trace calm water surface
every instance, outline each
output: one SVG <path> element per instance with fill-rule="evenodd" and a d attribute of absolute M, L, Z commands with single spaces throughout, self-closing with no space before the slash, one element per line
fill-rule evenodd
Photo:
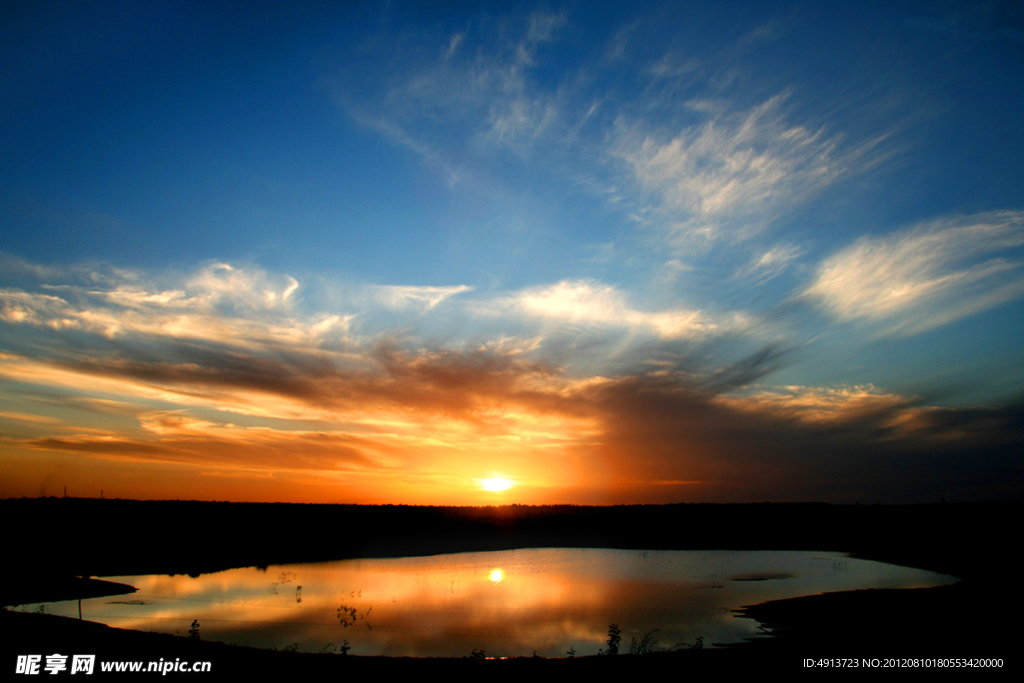
<path fill-rule="evenodd" d="M 604 644 L 610 622 L 622 627 L 622 649 L 627 652 L 631 640 L 655 629 L 660 647 L 693 642 L 700 635 L 706 645 L 741 641 L 760 632 L 758 622 L 733 615 L 736 608 L 765 601 L 840 590 L 925 587 L 953 583 L 954 578 L 920 570 L 849 558 L 838 553 L 739 551 L 649 551 L 594 549 L 523 549 L 395 559 L 371 559 L 237 569 L 199 576 L 131 576 L 110 578 L 139 588 L 133 595 L 82 600 L 83 618 L 121 628 L 186 634 L 193 620 L 198 620 L 202 639 L 281 649 L 296 643 L 301 651 L 334 650 L 346 640 L 353 654 L 405 656 L 465 656 L 475 649 L 485 650 L 488 656 L 564 656 L 571 647 L 580 655 L 595 654 Z M 49 612 L 77 617 L 77 602 L 48 604 Z"/>

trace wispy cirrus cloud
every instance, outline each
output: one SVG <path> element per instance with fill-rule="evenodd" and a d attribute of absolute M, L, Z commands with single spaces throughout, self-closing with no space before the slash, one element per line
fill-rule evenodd
<path fill-rule="evenodd" d="M 829 258 L 819 266 L 815 280 L 800 296 L 812 301 L 841 321 L 862 321 L 880 325 L 885 334 L 911 335 L 935 328 L 1024 296 L 1024 263 L 1018 250 L 1024 243 L 1024 211 L 1004 211 L 938 219 L 882 237 L 865 237 Z"/>
<path fill-rule="evenodd" d="M 306 318 L 296 315 L 293 303 L 300 285 L 293 277 L 273 278 L 256 269 L 241 269 L 225 264 L 214 264 L 184 276 L 165 276 L 167 281 L 142 278 L 138 273 L 108 273 L 98 282 L 59 284 L 44 283 L 37 291 L 14 288 L 0 289 L 0 319 L 9 323 L 102 335 L 109 339 L 137 335 L 197 340 L 240 346 L 275 344 L 315 343 L 330 334 L 344 335 L 350 317 L 337 315 L 319 315 Z"/>
<path fill-rule="evenodd" d="M 805 253 L 805 249 L 797 245 L 789 244 L 781 244 L 754 255 L 753 259 L 744 266 L 737 270 L 736 277 L 751 277 L 763 282 L 773 278 L 781 274 L 795 261 Z"/>
<path fill-rule="evenodd" d="M 430 480 L 430 493 L 409 494 L 414 500 L 440 503 L 453 485 L 473 492 L 476 480 L 497 468 L 521 482 L 524 500 L 610 502 L 690 499 L 731 500 L 798 495 L 856 500 L 895 488 L 877 474 L 893 467 L 886 458 L 917 453 L 922 442 L 948 451 L 951 462 L 962 456 L 965 435 L 988 454 L 978 476 L 995 482 L 1019 427 L 1013 409 L 935 412 L 918 399 L 871 387 L 801 387 L 750 389 L 771 376 L 785 359 L 784 349 L 768 346 L 734 363 L 665 357 L 653 366 L 635 355 L 617 371 L 609 365 L 580 369 L 579 353 L 562 359 L 545 346 L 546 326 L 641 337 L 645 343 L 684 345 L 734 331 L 726 321 L 697 310 L 643 310 L 618 288 L 592 280 L 572 280 L 473 300 L 448 312 L 506 320 L 514 317 L 542 330 L 534 337 L 497 336 L 474 343 L 453 336 L 445 346 L 409 336 L 353 335 L 343 344 L 322 335 L 233 336 L 277 316 L 294 327 L 325 313 L 306 309 L 309 297 L 295 279 L 252 273 L 243 277 L 235 267 L 218 275 L 199 271 L 157 285 L 142 273 L 104 279 L 104 286 L 54 285 L 36 300 L 23 290 L 6 290 L 8 306 L 0 333 L 31 326 L 38 335 L 25 353 L 0 353 L 0 377 L 4 390 L 15 385 L 24 408 L 3 411 L 18 423 L 19 435 L 0 444 L 21 453 L 47 452 L 60 457 L 130 462 L 140 469 L 168 463 L 218 472 L 302 472 L 342 477 L 351 485 L 370 480 L 380 495 Z M 461 288 L 397 288 L 395 305 L 423 316 Z M 85 321 L 99 309 L 122 321 L 120 328 L 51 325 L 53 320 Z M 210 321 L 202 335 L 164 324 L 168 316 Z M 956 478 L 923 461 L 900 467 L 922 467 L 944 486 Z M 380 291 L 364 288 L 350 299 L 371 303 Z M 25 419 L 58 408 L 59 422 Z M 979 440 L 983 424 L 997 416 L 999 427 Z M 837 467 L 846 473 L 842 483 L 831 477 Z"/>
<path fill-rule="evenodd" d="M 473 291 L 473 287 L 464 285 L 447 287 L 427 286 L 390 286 L 379 285 L 371 288 L 375 299 L 385 306 L 392 308 L 420 307 L 428 310 L 433 308 L 447 299 L 461 293 Z"/>
<path fill-rule="evenodd" d="M 326 343 L 341 347 L 350 342 L 351 321 L 360 314 L 380 310 L 430 310 L 453 296 L 474 290 L 466 285 L 450 286 L 362 285 L 319 282 L 336 301 L 329 312 L 303 301 L 306 289 L 295 277 L 270 274 L 258 268 L 216 262 L 186 273 L 145 274 L 98 269 L 83 280 L 81 272 L 63 271 L 36 287 L 0 289 L 0 320 L 13 324 L 102 335 L 108 339 L 142 337 L 153 339 L 191 340 L 249 349 L 275 345 L 293 348 L 316 348 Z"/>
<path fill-rule="evenodd" d="M 473 21 L 447 35 L 405 37 L 386 57 L 396 67 L 385 77 L 357 88 L 336 78 L 337 99 L 352 116 L 439 167 L 451 185 L 477 171 L 488 177 L 476 190 L 519 193 L 524 179 L 505 175 L 500 153 L 509 151 L 531 164 L 531 179 L 545 183 L 566 183 L 566 190 L 598 197 L 608 210 L 654 231 L 656 247 L 690 257 L 714 245 L 747 242 L 843 180 L 874 168 L 892 154 L 893 122 L 879 124 L 874 132 L 850 134 L 839 121 L 807 108 L 806 101 L 784 82 L 768 98 L 753 100 L 736 85 L 754 71 L 744 61 L 751 45 L 779 29 L 773 24 L 757 27 L 739 41 L 717 46 L 713 59 L 673 43 L 646 43 L 657 31 L 645 21 L 611 36 L 603 59 L 595 60 L 568 39 L 577 28 L 566 13 L 539 12 Z M 776 252 L 769 261 L 750 265 L 768 280 L 785 268 L 786 255 Z"/>
<path fill-rule="evenodd" d="M 348 76 L 330 79 L 337 101 L 360 123 L 374 129 L 443 170 L 453 184 L 464 176 L 463 157 L 475 147 L 497 145 L 521 155 L 555 128 L 562 129 L 564 94 L 539 87 L 531 72 L 539 66 L 538 50 L 554 41 L 558 31 L 568 23 L 566 13 L 535 11 L 523 16 L 487 20 L 482 18 L 445 36 L 408 36 L 387 58 L 400 64 L 384 81 L 355 85 Z"/>
<path fill-rule="evenodd" d="M 188 409 L 140 411 L 137 433 L 70 430 L 19 441 L 16 447 L 100 458 L 274 471 L 302 470 L 345 473 L 354 482 L 367 473 L 402 480 L 411 474 L 477 472 L 491 460 L 531 484 L 538 501 L 550 500 L 550 491 L 568 490 L 575 500 L 674 500 L 684 493 L 688 500 L 748 500 L 753 496 L 869 500 L 881 495 L 928 496 L 957 480 L 956 464 L 968 456 L 983 484 L 990 487 L 1013 457 L 1009 451 L 1022 431 L 1019 407 L 933 411 L 919 400 L 872 387 L 794 387 L 737 394 L 711 378 L 669 370 L 605 378 L 570 379 L 558 372 L 497 351 L 408 353 L 385 352 L 373 374 L 338 373 L 325 379 L 311 369 L 291 385 L 261 384 L 258 394 L 265 416 L 292 417 L 274 397 L 305 405 L 304 416 L 347 422 L 349 427 L 314 430 L 248 427 L 197 417 Z M 123 395 L 138 395 L 141 382 L 164 386 L 180 405 L 202 406 L 203 382 L 214 389 L 225 385 L 212 366 L 190 376 L 155 376 L 141 367 L 121 377 Z M 222 410 L 237 408 L 230 391 L 207 403 Z M 934 467 L 935 448 L 942 452 L 949 470 Z M 906 474 L 911 471 L 929 473 L 924 482 Z M 921 490 L 902 491 L 908 478 Z"/>
<path fill-rule="evenodd" d="M 744 241 L 759 233 L 784 212 L 810 198 L 838 180 L 878 160 L 870 154 L 885 136 L 851 146 L 844 144 L 842 135 L 789 122 L 785 107 L 789 94 L 781 93 L 748 110 L 737 112 L 719 106 L 709 107 L 702 101 L 695 104 L 695 111 L 706 115 L 704 121 L 667 134 L 641 123 L 620 123 L 613 152 L 623 163 L 646 200 L 644 215 L 664 226 L 669 237 L 679 244 L 715 240 Z"/>
<path fill-rule="evenodd" d="M 721 396 L 716 400 L 739 410 L 776 416 L 781 419 L 794 420 L 810 425 L 837 425 L 872 422 L 877 430 L 888 429 L 903 420 L 903 412 L 916 410 L 918 399 L 880 390 L 871 385 L 849 387 L 815 387 L 793 386 L 760 391 L 740 396 Z"/>
<path fill-rule="evenodd" d="M 220 377 L 218 392 L 227 387 L 275 386 L 306 375 L 305 368 L 318 368 L 323 378 L 333 376 L 327 367 L 371 369 L 380 363 L 379 349 L 407 335 L 415 348 L 417 325 L 457 348 L 467 342 L 493 351 L 516 339 L 517 352 L 542 361 L 549 348 L 545 338 L 560 331 L 589 329 L 593 339 L 619 337 L 619 352 L 630 353 L 649 340 L 701 340 L 725 334 L 745 334 L 756 322 L 741 312 L 709 313 L 697 309 L 644 307 L 632 303 L 626 290 L 594 280 L 568 280 L 511 292 L 492 292 L 461 298 L 474 290 L 468 286 L 348 285 L 317 280 L 311 291 L 293 277 L 269 274 L 258 269 L 221 264 L 206 265 L 191 273 L 107 273 L 100 282 L 79 282 L 75 273 L 30 287 L 0 289 L 0 320 L 11 328 L 33 328 L 43 335 L 78 334 L 81 344 L 65 346 L 59 372 L 82 371 L 98 363 L 93 373 L 104 378 L 140 375 L 143 365 L 149 377 L 166 377 L 173 384 L 214 386 L 199 376 Z M 279 376 L 265 362 L 271 354 L 291 368 Z M 89 351 L 111 347 L 112 343 L 120 350 L 115 356 Z M 593 367 L 602 367 L 599 348 L 587 362 Z M 33 352 L 27 352 L 24 361 L 41 359 Z M 231 368 L 247 368 L 240 374 L 224 371 Z"/>
<path fill-rule="evenodd" d="M 374 439 L 343 433 L 321 432 L 299 432 L 212 425 L 202 433 L 161 433 L 158 438 L 141 438 L 119 433 L 103 436 L 92 434 L 44 437 L 25 441 L 18 445 L 32 449 L 86 454 L 97 457 L 139 461 L 186 463 L 205 466 L 242 466 L 249 470 L 345 470 L 383 467 L 382 463 L 374 456 L 377 450 L 386 450 L 386 444 L 377 443 Z"/>
<path fill-rule="evenodd" d="M 4 419 L 27 422 L 45 424 L 59 424 L 61 421 L 55 418 L 46 416 L 20 412 L 16 412 L 0 411 L 0 419 Z"/>
<path fill-rule="evenodd" d="M 727 325 L 725 319 L 717 320 L 702 311 L 685 309 L 645 311 L 630 306 L 624 292 L 613 286 L 591 280 L 567 281 L 520 291 L 511 296 L 484 303 L 483 310 L 490 313 L 507 312 L 564 325 L 588 325 L 607 328 L 616 328 L 644 332 L 665 338 L 696 338 L 723 331 L 724 327 L 734 327 L 742 316 L 735 316 Z"/>

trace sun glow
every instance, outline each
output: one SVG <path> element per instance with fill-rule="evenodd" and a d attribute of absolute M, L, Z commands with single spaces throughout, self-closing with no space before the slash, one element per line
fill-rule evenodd
<path fill-rule="evenodd" d="M 485 490 L 494 492 L 507 490 L 513 486 L 513 482 L 502 478 L 490 478 L 481 480 L 481 485 Z"/>

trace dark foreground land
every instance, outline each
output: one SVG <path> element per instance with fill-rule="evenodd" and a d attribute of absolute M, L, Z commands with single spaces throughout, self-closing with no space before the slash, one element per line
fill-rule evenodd
<path fill-rule="evenodd" d="M 382 557 L 535 547 L 588 547 L 666 549 L 820 550 L 850 552 L 858 556 L 951 574 L 963 581 L 936 589 L 855 591 L 781 601 L 747 608 L 746 615 L 764 624 L 774 637 L 729 647 L 645 655 L 554 660 L 529 658 L 501 661 L 382 658 L 273 652 L 119 629 L 55 616 L 7 611 L 0 613 L 4 669 L 13 673 L 18 654 L 95 653 L 98 660 L 211 661 L 213 677 L 261 672 L 332 676 L 383 672 L 518 676 L 534 671 L 608 675 L 671 671 L 807 671 L 803 660 L 828 658 L 830 667 L 843 663 L 913 666 L 913 658 L 929 658 L 957 666 L 978 659 L 1002 658 L 1002 672 L 1019 668 L 1021 601 L 1017 575 L 1021 503 L 942 504 L 911 506 L 849 506 L 802 504 L 453 508 L 165 502 L 71 499 L 0 500 L 8 551 L 0 591 L 0 603 L 7 606 L 119 593 L 128 589 L 78 577 L 142 574 L 200 574 L 236 567 L 366 557 Z"/>

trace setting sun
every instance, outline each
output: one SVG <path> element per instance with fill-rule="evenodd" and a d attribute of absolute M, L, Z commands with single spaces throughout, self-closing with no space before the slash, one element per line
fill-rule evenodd
<path fill-rule="evenodd" d="M 513 486 L 513 482 L 509 480 L 501 478 L 491 478 L 487 479 L 481 480 L 481 485 L 485 490 L 494 492 L 507 490 Z"/>

